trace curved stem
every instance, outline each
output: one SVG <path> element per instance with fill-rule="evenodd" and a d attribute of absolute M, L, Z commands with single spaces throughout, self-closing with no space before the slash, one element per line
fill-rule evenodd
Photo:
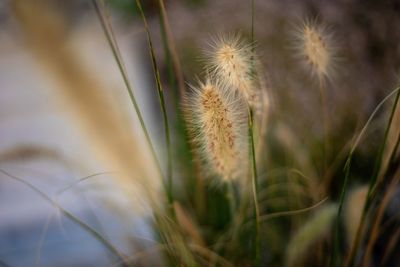
<path fill-rule="evenodd" d="M 329 110 L 328 105 L 326 88 L 324 80 L 321 77 L 319 80 L 320 102 L 321 101 L 322 120 L 323 126 L 323 154 L 322 159 L 323 157 L 322 177 L 322 181 L 325 181 L 326 172 L 328 163 L 329 147 L 329 138 L 328 140 L 329 132 Z M 323 195 L 326 192 L 322 192 Z"/>
<path fill-rule="evenodd" d="M 249 108 L 248 110 L 249 114 L 249 127 L 250 147 L 251 151 L 252 173 L 252 189 L 254 205 L 254 210 L 253 219 L 255 228 L 254 253 L 255 259 L 254 266 L 260 266 L 261 263 L 260 258 L 260 248 L 261 244 L 260 235 L 260 214 L 258 202 L 258 181 L 257 168 L 255 152 L 254 136 L 253 129 L 253 122 L 254 120 L 253 115 L 253 111 Z"/>
<path fill-rule="evenodd" d="M 261 243 L 260 236 L 260 214 L 258 202 L 258 184 L 257 167 L 255 151 L 254 132 L 254 122 L 253 111 L 249 105 L 248 109 L 249 117 L 249 131 L 251 146 L 252 173 L 252 186 L 254 205 L 254 216 L 255 232 L 254 249 L 255 257 L 254 266 L 258 267 L 261 265 L 260 252 Z M 255 33 L 254 35 L 255 29 L 254 25 L 255 11 L 255 0 L 251 0 L 251 31 L 252 53 L 252 71 L 254 71 L 254 39 Z"/>
<path fill-rule="evenodd" d="M 68 211 L 61 206 L 55 201 L 46 194 L 27 181 L 23 179 L 9 173 L 1 169 L 0 168 L 0 173 L 2 173 L 8 177 L 20 182 L 24 184 L 30 188 L 34 191 L 44 199 L 60 210 L 66 217 L 70 219 L 82 228 L 91 235 L 97 240 L 105 246 L 109 251 L 115 255 L 125 264 L 127 264 L 123 266 L 130 266 L 126 256 L 119 251 L 116 247 L 112 245 L 110 241 L 103 237 L 101 233 L 100 233 L 89 225 L 84 222 Z"/>
<path fill-rule="evenodd" d="M 168 116 L 167 115 L 166 106 L 164 97 L 164 93 L 161 82 L 159 70 L 156 59 L 150 32 L 148 24 L 142 8 L 140 0 L 136 0 L 136 4 L 138 8 L 142 18 L 147 36 L 151 59 L 152 59 L 152 65 L 157 87 L 157 91 L 163 118 L 164 127 L 166 143 L 167 157 L 167 180 L 166 189 L 167 197 L 170 207 L 169 207 L 172 212 L 174 210 L 172 206 L 173 202 L 172 185 L 172 153 L 170 136 Z"/>
<path fill-rule="evenodd" d="M 148 144 L 153 158 L 156 164 L 157 169 L 161 177 L 163 177 L 162 169 L 153 145 L 138 104 L 135 97 L 132 86 L 128 78 L 123 60 L 122 59 L 116 39 L 113 33 L 111 25 L 107 19 L 104 14 L 105 10 L 104 5 L 104 0 L 92 0 L 92 3 L 95 8 L 96 13 L 100 21 L 103 30 L 113 54 L 116 61 L 121 74 L 132 104 L 134 108 L 138 118 L 146 140 Z M 163 182 L 163 183 L 165 187 L 165 183 Z"/>
<path fill-rule="evenodd" d="M 337 260 L 340 241 L 340 232 L 339 230 L 340 226 L 340 222 L 343 206 L 345 196 L 347 192 L 348 181 L 349 179 L 350 168 L 352 160 L 355 150 L 365 133 L 372 120 L 383 105 L 386 101 L 396 93 L 397 93 L 397 97 L 400 91 L 400 88 L 396 88 L 381 101 L 374 110 L 361 130 L 356 139 L 350 151 L 345 164 L 344 168 L 345 176 L 341 192 L 337 216 L 335 223 L 335 230 L 333 244 L 333 249 L 330 264 L 331 267 L 337 266 Z M 354 255 L 349 257 L 351 258 L 355 256 Z M 396 102 L 399 100 L 397 99 Z"/>
<path fill-rule="evenodd" d="M 372 177 L 370 181 L 369 188 L 366 201 L 365 202 L 362 215 L 357 231 L 356 237 L 352 247 L 347 266 L 354 266 L 355 264 L 356 253 L 358 249 L 361 239 L 361 234 L 363 231 L 365 224 L 367 215 L 375 197 L 377 192 L 377 185 L 378 177 L 382 162 L 384 149 L 385 149 L 387 141 L 390 128 L 391 127 L 396 108 L 399 101 L 400 95 L 400 91 L 398 90 L 395 101 L 393 105 L 388 123 L 385 131 L 383 140 L 379 149 L 378 156 L 376 160 Z"/>

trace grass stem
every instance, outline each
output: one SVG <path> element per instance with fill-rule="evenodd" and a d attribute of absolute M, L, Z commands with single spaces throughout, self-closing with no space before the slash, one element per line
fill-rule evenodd
<path fill-rule="evenodd" d="M 363 209 L 362 215 L 357 231 L 356 237 L 352 246 L 347 266 L 351 267 L 355 266 L 355 260 L 359 245 L 361 241 L 361 234 L 363 231 L 365 226 L 366 220 L 367 215 L 374 200 L 378 190 L 377 184 L 379 173 L 381 167 L 383 156 L 387 141 L 389 133 L 390 128 L 392 124 L 396 108 L 399 101 L 400 92 L 398 89 L 396 96 L 395 101 L 392 108 L 387 126 L 385 130 L 384 137 L 379 149 L 377 158 L 375 162 L 373 174 L 370 181 L 369 188 L 367 196 Z"/>
<path fill-rule="evenodd" d="M 397 88 L 389 94 L 379 103 L 370 116 L 358 135 L 350 151 L 348 156 L 344 167 L 344 171 L 345 175 L 341 191 L 337 216 L 335 223 L 333 246 L 331 257 L 330 266 L 335 267 L 339 265 L 339 261 L 337 261 L 340 242 L 340 224 L 341 216 L 343 208 L 344 201 L 347 190 L 352 160 L 355 150 L 365 133 L 372 120 L 383 105 L 386 101 L 392 97 L 397 92 L 396 103 L 398 102 L 398 95 L 400 91 L 400 88 Z M 348 258 L 354 257 L 354 255 Z"/>
<path fill-rule="evenodd" d="M 162 113 L 164 126 L 167 155 L 167 184 L 166 186 L 168 202 L 169 202 L 171 211 L 174 211 L 172 206 L 173 202 L 173 187 L 172 174 L 173 176 L 172 169 L 172 157 L 171 140 L 170 135 L 169 124 L 164 95 L 164 93 L 161 82 L 159 70 L 156 59 L 153 45 L 149 28 L 140 0 L 136 0 L 136 4 L 138 8 L 142 18 L 147 36 L 148 43 L 150 51 L 150 55 L 152 60 L 152 64 L 153 70 L 155 77 L 160 105 Z"/>
<path fill-rule="evenodd" d="M 261 266 L 260 251 L 261 244 L 260 235 L 260 214 L 258 202 L 258 183 L 257 166 L 255 152 L 255 147 L 253 127 L 254 118 L 253 117 L 253 111 L 249 108 L 249 129 L 250 145 L 251 151 L 252 173 L 252 188 L 254 204 L 254 218 L 253 216 L 255 230 L 254 249 L 255 249 L 254 254 L 255 259 L 254 266 Z"/>
<path fill-rule="evenodd" d="M 68 211 L 62 207 L 45 193 L 29 182 L 23 179 L 9 173 L 1 169 L 0 168 L 0 173 L 1 173 L 12 179 L 17 181 L 29 187 L 44 199 L 51 204 L 60 210 L 61 213 L 74 222 L 101 243 L 112 253 L 118 257 L 124 264 L 124 266 L 131 266 L 128 261 L 126 256 L 121 253 L 114 245 L 112 245 L 110 241 L 103 237 L 101 233 L 100 233 L 89 225 L 84 222 Z"/>
<path fill-rule="evenodd" d="M 163 177 L 161 166 L 157 156 L 146 126 L 138 104 L 135 97 L 132 86 L 128 78 L 123 60 L 122 59 L 116 39 L 112 30 L 111 24 L 108 17 L 104 4 L 104 0 L 92 0 L 92 3 L 95 9 L 97 15 L 99 19 L 103 30 L 113 54 L 123 79 L 125 85 L 127 89 L 131 102 L 132 103 L 140 123 L 142 129 L 157 167 L 157 169 L 161 178 Z M 164 181 L 163 183 L 164 187 L 165 185 Z"/>
<path fill-rule="evenodd" d="M 254 247 L 255 251 L 254 252 L 255 256 L 253 265 L 257 267 L 261 265 L 260 250 L 261 245 L 260 232 L 260 214 L 258 202 L 258 182 L 257 167 L 255 147 L 254 136 L 254 122 L 253 111 L 249 105 L 248 109 L 249 123 L 249 132 L 251 147 L 252 176 L 252 188 L 254 204 L 254 219 L 255 232 Z M 252 73 L 254 70 L 254 52 L 255 30 L 254 24 L 255 14 L 255 0 L 251 0 L 251 32 L 252 54 Z"/>
<path fill-rule="evenodd" d="M 323 150 L 322 159 L 323 157 L 322 176 L 321 174 L 322 181 L 325 181 L 327 177 L 326 176 L 326 172 L 328 163 L 329 147 L 329 111 L 327 97 L 327 92 L 325 82 L 321 77 L 319 80 L 319 89 L 320 93 L 321 109 L 322 114 L 323 132 L 322 136 L 323 138 Z M 326 192 L 322 192 L 323 195 Z"/>
<path fill-rule="evenodd" d="M 172 62 L 172 65 L 174 70 L 176 81 L 177 81 L 180 94 L 180 97 L 183 97 L 185 94 L 185 86 L 183 73 L 181 65 L 179 59 L 175 44 L 173 40 L 172 33 L 169 22 L 167 14 L 165 7 L 164 0 L 159 0 L 160 13 L 161 17 L 161 25 L 162 29 L 165 34 L 166 47 L 168 48 L 168 53 Z"/>

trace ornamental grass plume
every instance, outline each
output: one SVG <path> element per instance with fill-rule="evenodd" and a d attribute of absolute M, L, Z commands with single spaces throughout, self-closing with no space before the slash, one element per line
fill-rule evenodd
<path fill-rule="evenodd" d="M 232 90 L 240 92 L 245 99 L 254 116 L 254 128 L 257 159 L 260 158 L 264 148 L 264 138 L 266 131 L 269 112 L 271 101 L 267 88 L 266 78 L 263 74 L 262 65 L 254 50 L 254 44 L 248 43 L 238 34 L 227 34 L 213 39 L 210 44 L 211 49 L 205 51 L 206 71 L 210 73 L 214 79 L 230 88 Z"/>
<path fill-rule="evenodd" d="M 323 24 L 318 24 L 314 21 L 305 20 L 301 26 L 296 29 L 295 34 L 295 46 L 298 55 L 304 63 L 307 69 L 311 71 L 312 75 L 317 77 L 321 80 L 328 77 L 329 78 L 332 73 L 334 65 L 334 59 L 335 51 L 331 35 Z"/>
<path fill-rule="evenodd" d="M 205 52 L 207 65 L 206 66 L 206 71 L 210 70 L 212 75 L 220 82 L 240 91 L 246 99 L 248 103 L 253 110 L 260 110 L 262 107 L 263 98 L 261 94 L 261 87 L 264 83 L 260 79 L 257 70 L 260 64 L 254 52 L 254 45 L 245 43 L 239 35 L 228 35 L 213 39 L 211 45 L 212 49 Z"/>
<path fill-rule="evenodd" d="M 243 98 L 238 94 L 222 83 L 215 82 L 208 78 L 205 83 L 199 82 L 199 86 L 191 86 L 192 91 L 186 99 L 184 105 L 186 117 L 195 147 L 200 155 L 202 160 L 208 168 L 206 167 L 210 175 L 214 174 L 218 175 L 224 180 L 231 180 L 237 177 L 247 170 L 247 158 L 248 154 L 247 139 L 247 115 L 246 106 Z"/>

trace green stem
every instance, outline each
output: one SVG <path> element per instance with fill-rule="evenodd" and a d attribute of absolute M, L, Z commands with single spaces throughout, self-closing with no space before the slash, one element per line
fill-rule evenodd
<path fill-rule="evenodd" d="M 174 95 L 174 99 L 178 98 L 176 87 L 177 86 L 176 79 L 174 74 L 174 70 L 171 53 L 168 43 L 167 31 L 166 29 L 165 22 L 166 18 L 164 17 L 163 6 L 162 0 L 159 1 L 160 11 L 160 28 L 164 51 L 167 69 L 169 88 L 173 89 Z M 173 199 L 173 195 L 172 190 L 173 192 L 172 173 L 172 161 L 168 159 L 168 168 L 167 172 L 168 176 L 168 188 L 171 193 L 169 200 L 171 205 Z M 168 157 L 172 159 L 172 153 L 170 139 L 170 132 L 165 132 L 168 153 Z M 165 115 L 164 122 L 165 129 L 169 129 L 168 121 Z M 179 102 L 175 101 L 175 108 L 178 112 L 178 103 Z M 164 99 L 164 96 L 161 97 Z M 167 112 L 162 112 L 165 113 Z"/>
<path fill-rule="evenodd" d="M 180 62 L 177 52 L 175 44 L 173 40 L 172 32 L 170 26 L 168 19 L 164 2 L 164 0 L 158 0 L 159 5 L 161 18 L 161 27 L 165 34 L 165 43 L 168 49 L 169 54 L 174 71 L 175 77 L 177 83 L 181 99 L 185 94 L 185 85 L 182 68 Z"/>
<path fill-rule="evenodd" d="M 371 181 L 370 180 L 369 188 L 366 201 L 365 202 L 362 215 L 357 231 L 356 237 L 352 247 L 350 256 L 349 257 L 349 262 L 348 266 L 355 266 L 355 260 L 356 252 L 358 251 L 358 247 L 361 240 L 361 234 L 363 230 L 365 223 L 366 218 L 370 208 L 376 195 L 377 189 L 377 184 L 379 173 L 381 166 L 384 152 L 388 137 L 390 128 L 392 124 L 395 112 L 399 99 L 400 95 L 400 91 L 398 91 L 396 97 L 394 104 L 392 108 L 389 120 L 387 126 L 385 130 L 384 137 L 378 152 L 378 157 L 375 163 L 374 169 Z"/>
<path fill-rule="evenodd" d="M 125 68 L 119 49 L 116 39 L 113 33 L 112 28 L 110 24 L 106 19 L 104 15 L 105 10 L 104 5 L 104 0 L 92 0 L 93 5 L 95 8 L 96 13 L 100 21 L 103 30 L 113 54 L 116 61 L 129 95 L 131 102 L 133 105 L 143 131 L 147 142 L 150 148 L 151 153 L 154 160 L 156 164 L 156 166 L 161 178 L 163 177 L 162 170 L 161 166 L 156 154 L 155 150 L 148 132 L 142 115 L 140 109 L 133 92 L 133 88 L 130 83 Z M 100 6 L 98 2 L 98 1 L 100 1 Z"/>
<path fill-rule="evenodd" d="M 254 13 L 255 13 L 254 0 L 252 0 L 251 5 L 251 42 L 252 40 L 253 48 L 251 49 L 254 49 L 254 16 L 255 18 Z"/>
<path fill-rule="evenodd" d="M 397 150 L 399 149 L 400 143 L 400 132 L 397 138 L 397 141 L 395 145 L 392 153 L 388 162 L 389 162 L 389 164 L 393 163 L 395 159 Z"/>
<path fill-rule="evenodd" d="M 252 187 L 254 206 L 254 212 L 253 217 L 255 229 L 255 241 L 254 245 L 255 253 L 255 261 L 254 266 L 261 266 L 260 255 L 260 248 L 261 244 L 260 235 L 260 213 L 258 203 L 258 183 L 257 168 L 255 152 L 255 148 L 253 128 L 253 111 L 249 108 L 249 132 L 251 147 L 252 174 Z"/>
<path fill-rule="evenodd" d="M 329 113 L 326 88 L 323 78 L 320 78 L 319 81 L 320 100 L 321 102 L 322 120 L 323 126 L 323 141 L 322 148 L 323 146 L 322 153 L 323 162 L 322 167 L 322 177 L 325 182 L 326 178 L 326 174 L 328 162 L 329 148 Z"/>
<path fill-rule="evenodd" d="M 378 183 L 378 178 L 380 171 L 382 163 L 384 151 L 387 143 L 389 133 L 393 120 L 395 113 L 399 100 L 400 95 L 400 91 L 398 91 L 391 112 L 387 127 L 386 128 L 383 141 L 380 147 L 378 155 L 379 155 L 374 167 L 373 178 L 370 183 L 370 189 L 369 187 L 368 197 L 372 197 L 375 195 Z"/>
<path fill-rule="evenodd" d="M 160 29 L 165 57 L 166 67 L 167 65 L 168 78 L 168 82 L 171 89 L 174 89 L 174 98 L 178 100 L 178 96 L 176 88 L 177 84 L 176 83 L 176 79 L 174 74 L 174 70 L 171 53 L 170 49 L 168 45 L 168 40 L 166 27 L 164 21 L 165 21 L 164 14 L 162 10 L 161 3 L 159 3 L 160 7 L 160 20 L 159 18 Z M 178 109 L 178 105 L 177 102 L 179 101 L 175 101 L 176 108 Z"/>
<path fill-rule="evenodd" d="M 254 249 L 255 257 L 254 266 L 257 267 L 261 265 L 260 252 L 261 243 L 260 236 L 260 214 L 258 202 L 258 182 L 257 167 L 255 151 L 255 147 L 253 126 L 254 122 L 253 111 L 249 105 L 248 109 L 249 117 L 249 132 L 251 144 L 252 171 L 252 186 L 254 205 L 254 213 L 255 235 L 255 240 Z M 252 73 L 254 70 L 254 45 L 255 29 L 254 25 L 255 11 L 255 1 L 253 0 L 251 2 L 251 31 L 252 53 L 252 58 L 251 56 L 252 64 Z"/>
<path fill-rule="evenodd" d="M 236 201 L 234 185 L 232 181 L 227 181 L 225 184 L 227 198 L 229 202 L 231 216 L 231 220 L 234 221 L 236 210 Z"/>
<path fill-rule="evenodd" d="M 333 250 L 330 262 L 330 267 L 334 267 L 338 266 L 338 261 L 337 261 L 339 250 L 340 237 L 339 239 L 340 231 L 340 219 L 342 212 L 344 200 L 345 197 L 348 184 L 350 169 L 352 157 L 352 153 L 346 162 L 344 170 L 345 172 L 345 176 L 340 196 L 338 211 L 337 218 L 336 218 L 334 227 L 335 227 L 334 233 Z"/>
<path fill-rule="evenodd" d="M 400 88 L 397 88 L 389 94 L 379 103 L 370 116 L 364 126 L 361 130 L 354 143 L 350 151 L 346 161 L 344 169 L 345 175 L 344 181 L 342 187 L 339 204 L 338 211 L 335 223 L 335 231 L 334 235 L 332 256 L 330 262 L 330 266 L 333 267 L 337 266 L 338 262 L 336 260 L 338 255 L 338 251 L 340 242 L 340 232 L 339 230 L 340 226 L 340 222 L 344 201 L 345 196 L 347 192 L 348 181 L 349 179 L 350 168 L 352 160 L 355 150 L 365 133 L 372 120 L 383 105 L 386 101 L 396 93 L 398 94 L 400 92 Z"/>
<path fill-rule="evenodd" d="M 168 118 L 165 104 L 164 93 L 161 82 L 159 70 L 156 59 L 153 45 L 149 28 L 140 0 L 136 0 L 136 4 L 138 8 L 142 18 L 147 36 L 148 43 L 150 50 L 150 54 L 152 61 L 153 72 L 154 72 L 159 100 L 162 112 L 165 134 L 166 141 L 167 159 L 167 183 L 166 187 L 167 193 L 167 197 L 170 205 L 170 209 L 173 210 L 172 203 L 173 205 L 172 182 L 172 153 L 170 135 Z"/>

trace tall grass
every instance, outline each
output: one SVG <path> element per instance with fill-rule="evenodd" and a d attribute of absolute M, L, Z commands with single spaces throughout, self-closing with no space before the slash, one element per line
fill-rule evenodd
<path fill-rule="evenodd" d="M 275 110 L 269 115 L 270 101 L 265 79 L 266 75 L 257 51 L 255 29 L 257 21 L 255 0 L 249 4 L 251 25 L 248 40 L 239 34 L 219 33 L 204 50 L 203 72 L 186 74 L 184 66 L 190 62 L 180 62 L 178 45 L 175 43 L 164 0 L 157 1 L 162 42 L 166 57 L 167 73 L 163 71 L 149 16 L 142 1 L 134 0 L 144 27 L 165 135 L 166 169 L 165 176 L 135 96 L 114 32 L 107 6 L 103 0 L 91 0 L 135 111 L 152 157 L 151 162 L 157 169 L 156 176 L 162 184 L 162 198 L 155 186 L 147 181 L 154 175 L 138 153 L 138 141 L 127 128 L 118 108 L 107 96 L 106 90 L 98 80 L 89 78 L 87 71 L 65 45 L 66 32 L 63 18 L 43 0 L 37 6 L 16 1 L 15 13 L 30 44 L 29 48 L 60 82 L 62 88 L 58 93 L 74 112 L 81 128 L 94 150 L 98 151 L 107 166 L 120 172 L 117 182 L 123 188 L 132 183 L 138 184 L 151 209 L 153 229 L 160 241 L 156 248 L 166 266 L 355 266 L 359 264 L 363 241 L 369 241 L 363 259 L 365 267 L 371 260 L 381 221 L 388 205 L 395 193 L 392 187 L 398 186 L 388 169 L 397 163 L 398 136 L 388 145 L 388 139 L 396 122 L 400 90 L 396 88 L 380 102 L 349 145 L 350 140 L 333 140 L 334 133 L 327 91 L 335 88 L 333 69 L 335 58 L 332 36 L 326 32 L 322 23 L 305 21 L 292 38 L 297 50 L 296 67 L 305 69 L 304 76 L 317 90 L 323 120 L 315 123 L 323 129 L 322 135 L 312 129 L 297 131 L 277 114 L 284 110 Z M 357 150 L 378 113 L 392 97 L 396 96 L 379 147 L 374 153 L 374 167 L 368 177 L 368 192 L 365 204 L 349 203 L 362 210 L 357 230 L 349 250 L 341 230 L 343 224 L 352 223 L 342 219 L 347 193 L 350 187 Z M 1 169 L 2 174 L 25 184 L 59 209 L 65 215 L 91 234 L 126 265 L 132 264 L 129 255 L 123 255 L 100 233 L 71 214 L 33 185 Z M 185 172 L 179 167 L 189 162 L 175 156 L 192 154 L 196 167 L 190 168 L 190 173 Z M 197 85 L 185 86 L 185 75 L 199 76 Z M 60 190 L 59 194 L 94 176 L 87 176 Z M 336 178 L 341 186 L 337 197 L 330 177 Z M 175 136 L 186 140 L 180 140 L 185 146 L 174 147 L 172 140 Z M 172 104 L 167 100 L 165 88 L 172 90 Z M 169 106 L 175 106 L 173 117 L 167 111 Z M 51 35 L 51 41 L 43 32 L 43 28 Z M 373 235 L 368 239 L 369 227 Z M 376 214 L 377 220 L 367 214 Z M 46 11 L 44 16 L 39 15 L 42 10 Z"/>
<path fill-rule="evenodd" d="M 141 4 L 140 0 L 137 0 L 136 3 L 142 18 L 145 27 L 152 63 L 153 70 L 156 82 L 158 95 L 163 118 L 165 134 L 165 139 L 167 154 L 167 184 L 166 188 L 168 199 L 172 210 L 173 198 L 173 194 L 172 190 L 173 186 L 172 175 L 173 177 L 172 168 L 172 153 L 170 133 L 168 118 L 164 96 L 164 94 L 160 78 L 160 75 L 156 58 L 149 29 L 145 15 L 143 10 Z"/>

